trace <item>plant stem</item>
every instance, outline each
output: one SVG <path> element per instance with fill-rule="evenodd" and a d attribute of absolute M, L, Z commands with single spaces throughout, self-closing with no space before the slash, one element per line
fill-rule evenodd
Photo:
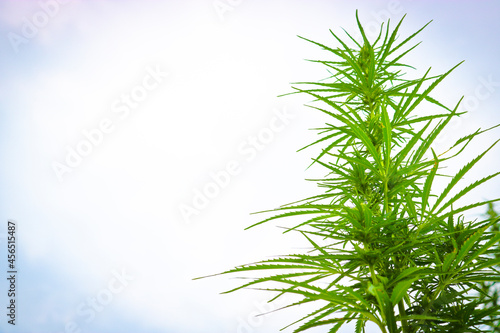
<path fill-rule="evenodd" d="M 371 265 L 369 266 L 372 280 L 373 284 L 376 285 L 378 284 L 378 280 L 376 276 L 376 274 L 374 270 L 373 265 Z"/>
<path fill-rule="evenodd" d="M 399 315 L 402 316 L 406 316 L 406 311 L 404 306 L 404 302 L 405 301 L 401 300 L 400 301 L 398 304 Z M 408 333 L 408 324 L 406 319 L 403 319 L 402 322 L 402 332 L 404 333 Z"/>

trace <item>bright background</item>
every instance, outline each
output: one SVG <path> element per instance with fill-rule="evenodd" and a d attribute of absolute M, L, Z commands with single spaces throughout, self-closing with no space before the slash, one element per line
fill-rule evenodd
<path fill-rule="evenodd" d="M 297 0 L 77 1 L 54 5 L 55 1 L 0 1 L 0 189 L 1 270 L 6 271 L 5 231 L 8 218 L 18 222 L 18 306 L 16 327 L 6 324 L 5 310 L 0 310 L 0 332 L 187 332 L 275 332 L 310 309 L 285 310 L 255 319 L 254 314 L 272 309 L 265 302 L 267 295 L 251 290 L 225 295 L 217 294 L 239 284 L 231 275 L 193 281 L 194 277 L 220 272 L 238 265 L 280 254 L 302 251 L 305 242 L 293 236 L 283 236 L 274 223 L 246 231 L 242 230 L 260 218 L 249 213 L 270 208 L 319 192 L 314 185 L 303 180 L 313 175 L 305 170 L 314 151 L 294 152 L 315 137 L 308 129 L 320 125 L 325 118 L 302 105 L 309 100 L 303 97 L 276 97 L 290 91 L 289 82 L 322 79 L 328 75 L 322 67 L 302 60 L 325 57 L 319 48 L 297 38 L 296 34 L 335 46 L 328 29 L 355 31 L 355 9 L 359 9 L 362 22 L 372 28 L 389 17 L 394 24 L 407 12 L 400 36 L 406 37 L 431 20 L 435 21 L 415 40 L 424 42 L 405 60 L 419 68 L 416 75 L 433 65 L 433 73 L 441 73 L 462 60 L 466 60 L 434 95 L 452 107 L 462 95 L 471 114 L 462 121 L 454 122 L 437 149 L 444 150 L 455 138 L 499 122 L 500 88 L 500 3 L 496 1 L 301 1 Z M 52 164 L 64 163 L 69 149 L 75 149 L 85 138 L 81 131 L 94 130 L 106 118 L 114 127 L 75 168 L 58 178 Z M 123 95 L 139 89 L 150 68 L 169 74 L 127 115 L 115 112 Z M 500 165 L 496 148 L 466 181 L 473 181 Z M 219 174 L 229 164 L 236 164 L 238 173 L 229 177 L 222 189 L 213 187 L 211 173 Z M 476 200 L 498 196 L 499 179 L 475 192 Z M 130 278 L 120 292 L 109 292 L 115 273 L 124 271 Z M 469 150 L 472 155 L 500 135 L 497 129 Z M 187 219 L 180 212 L 181 207 L 193 206 L 193 200 L 203 207 Z M 6 282 L 4 278 L 0 284 L 0 309 L 7 305 Z M 203 202 L 196 193 L 208 189 L 213 197 Z M 39 27 L 28 29 L 35 20 Z M 271 131 L 272 123 L 281 130 Z"/>

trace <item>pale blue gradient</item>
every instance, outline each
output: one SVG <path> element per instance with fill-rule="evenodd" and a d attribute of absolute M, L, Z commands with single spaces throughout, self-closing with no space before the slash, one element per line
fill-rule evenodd
<path fill-rule="evenodd" d="M 432 19 L 433 23 L 417 38 L 423 42 L 406 60 L 418 67 L 417 74 L 432 66 L 434 73 L 443 72 L 462 60 L 467 60 L 439 89 L 438 94 L 447 105 L 454 105 L 461 96 L 477 98 L 477 90 L 482 97 L 465 120 L 456 124 L 443 140 L 443 150 L 453 139 L 500 122 L 500 40 L 500 4 L 496 1 L 284 1 L 242 0 L 220 18 L 211 0 L 171 1 L 69 1 L 37 35 L 15 53 L 8 40 L 8 32 L 20 33 L 24 19 L 40 11 L 39 1 L 0 1 L 0 233 L 4 234 L 8 218 L 19 222 L 19 308 L 16 328 L 6 324 L 5 315 L 0 310 L 0 332 L 63 332 L 68 321 L 79 322 L 81 332 L 97 333 L 168 332 L 198 333 L 213 332 L 275 332 L 305 312 L 301 309 L 280 311 L 259 321 L 253 317 L 266 296 L 252 290 L 223 296 L 217 294 L 239 283 L 226 276 L 192 282 L 193 277 L 219 272 L 236 265 L 294 251 L 306 245 L 299 238 L 284 235 L 271 225 L 244 232 L 243 228 L 258 220 L 251 212 L 263 210 L 318 192 L 302 179 L 312 177 L 305 171 L 311 152 L 294 152 L 313 138 L 308 130 L 325 119 L 301 105 L 308 100 L 292 97 L 275 97 L 289 91 L 289 82 L 325 78 L 325 70 L 302 59 L 326 56 L 318 48 L 299 39 L 296 35 L 335 44 L 327 29 L 355 31 L 354 12 L 358 8 L 362 22 L 375 24 L 389 15 L 393 25 L 407 12 L 400 36 L 405 37 Z M 83 138 L 81 131 L 96 128 L 104 118 L 110 118 L 116 128 L 60 183 L 51 164 L 64 161 L 67 146 L 75 147 Z M 241 172 L 187 225 L 179 212 L 179 205 L 191 202 L 195 191 L 211 181 L 210 172 L 220 172 L 232 160 L 239 162 Z M 135 278 L 88 324 L 77 312 L 78 305 L 107 287 L 114 271 L 124 268 Z M 113 110 L 113 103 L 143 81 L 148 69 L 159 65 L 169 75 L 123 120 Z M 286 106 L 295 117 L 250 162 L 237 148 L 268 125 L 277 110 Z M 500 166 L 496 148 L 466 181 L 472 182 Z M 495 180 L 476 193 L 476 200 L 498 196 L 499 180 Z M 491 92 L 481 87 L 481 80 L 490 78 L 499 84 Z M 7 303 L 5 280 L 0 283 L 0 308 Z M 5 239 L 0 244 L 0 270 L 5 272 Z M 499 136 L 498 129 L 477 142 L 483 146 Z M 470 149 L 469 158 L 478 151 Z"/>

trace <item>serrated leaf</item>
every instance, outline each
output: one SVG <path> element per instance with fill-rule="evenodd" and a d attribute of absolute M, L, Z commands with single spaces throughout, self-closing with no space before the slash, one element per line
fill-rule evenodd
<path fill-rule="evenodd" d="M 405 295 L 407 291 L 412 284 L 415 280 L 416 278 L 414 279 L 408 279 L 398 282 L 394 288 L 391 294 L 391 300 L 392 304 L 397 304 Z"/>

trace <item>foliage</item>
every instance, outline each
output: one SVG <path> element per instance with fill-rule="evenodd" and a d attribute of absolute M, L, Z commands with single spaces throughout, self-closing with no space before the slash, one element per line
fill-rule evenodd
<path fill-rule="evenodd" d="M 270 271 L 269 275 L 253 279 L 232 291 L 253 286 L 278 293 L 275 299 L 287 294 L 299 295 L 300 300 L 290 306 L 310 303 L 317 304 L 317 310 L 295 322 L 297 332 L 320 326 L 328 327 L 330 333 L 337 332 L 346 322 L 355 322 L 356 333 L 365 332 L 366 322 L 374 322 L 383 333 L 450 332 L 484 332 L 485 325 L 495 326 L 500 308 L 485 291 L 500 279 L 497 268 L 500 263 L 499 247 L 500 233 L 493 226 L 498 218 L 492 216 L 470 220 L 465 217 L 475 208 L 490 204 L 500 199 L 462 203 L 470 192 L 500 173 L 496 172 L 464 186 L 463 179 L 469 172 L 498 141 L 485 149 L 453 175 L 443 173 L 443 166 L 461 154 L 474 138 L 492 128 L 477 131 L 461 138 L 443 152 L 436 153 L 433 148 L 436 140 L 453 118 L 460 117 L 459 102 L 451 109 L 429 95 L 458 65 L 443 74 L 430 76 L 430 69 L 419 79 L 405 79 L 403 69 L 414 68 L 400 61 L 419 44 L 408 46 L 423 28 L 400 42 L 398 35 L 402 20 L 391 30 L 388 22 L 374 41 L 370 43 L 356 14 L 362 41 L 358 41 L 346 32 L 347 42 L 331 31 L 338 47 L 332 47 L 303 38 L 327 51 L 332 59 L 312 61 L 327 67 L 332 76 L 326 81 L 296 83 L 295 92 L 309 95 L 314 99 L 312 107 L 331 118 L 319 131 L 319 139 L 307 146 L 322 145 L 321 153 L 313 159 L 313 164 L 326 168 L 326 177 L 314 180 L 324 193 L 271 210 L 275 214 L 254 225 L 287 217 L 301 217 L 304 221 L 285 230 L 300 232 L 310 244 L 312 250 L 303 254 L 294 254 L 237 267 L 224 273 L 239 273 L 253 271 Z M 437 179 L 444 179 L 446 183 L 442 190 L 435 192 Z M 440 110 L 427 115 L 426 110 Z"/>
<path fill-rule="evenodd" d="M 500 304 L 500 291 L 495 283 L 490 282 L 486 281 L 479 282 L 479 288 L 481 289 L 482 293 L 479 294 L 483 303 L 485 308 L 489 308 L 496 307 Z M 500 217 L 494 209 L 493 204 L 489 202 L 487 211 L 487 215 L 491 220 L 496 222 L 490 227 L 492 232 L 497 233 L 500 229 Z M 491 323 L 489 325 L 489 332 L 493 332 L 500 333 L 500 317 L 493 315 Z M 500 258 L 500 240 L 495 246 L 496 248 L 495 255 L 495 259 Z M 493 267 L 500 271 L 500 265 L 496 265 L 497 266 Z"/>

